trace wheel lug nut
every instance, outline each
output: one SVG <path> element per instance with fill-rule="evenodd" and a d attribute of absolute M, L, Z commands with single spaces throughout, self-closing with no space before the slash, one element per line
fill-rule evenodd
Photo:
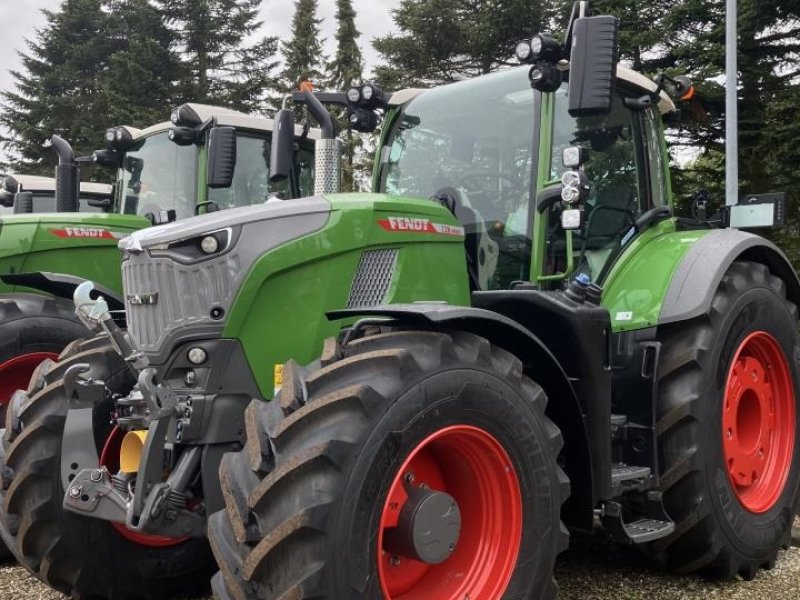
<path fill-rule="evenodd" d="M 396 556 L 392 556 L 389 561 L 391 566 L 395 567 L 399 566 L 401 562 L 400 558 Z"/>
<path fill-rule="evenodd" d="M 406 473 L 404 478 L 407 483 L 413 483 L 413 482 L 415 478 L 414 474 L 411 472 L 407 472 L 409 473 Z"/>

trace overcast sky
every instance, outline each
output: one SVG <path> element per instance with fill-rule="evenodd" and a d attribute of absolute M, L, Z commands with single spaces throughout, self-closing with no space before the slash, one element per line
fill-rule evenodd
<path fill-rule="evenodd" d="M 45 19 L 41 12 L 42 8 L 57 10 L 61 0 L 0 0 L 0 22 L 3 26 L 3 33 L 0 37 L 0 90 L 13 90 L 13 80 L 8 71 L 21 67 L 17 52 L 27 50 L 24 40 L 34 38 L 36 29 L 44 25 Z M 370 42 L 374 37 L 381 36 L 392 30 L 393 26 L 390 10 L 398 6 L 401 0 L 354 0 L 354 6 L 357 13 L 357 26 L 362 34 L 360 44 L 369 68 L 377 63 L 377 53 L 373 50 Z M 260 17 L 263 22 L 263 35 L 274 35 L 286 39 L 289 35 L 290 25 L 294 10 L 294 2 L 287 0 L 263 0 Z M 330 56 L 334 50 L 335 15 L 335 0 L 319 0 L 318 17 L 323 18 L 322 35 L 326 40 L 325 52 Z"/>

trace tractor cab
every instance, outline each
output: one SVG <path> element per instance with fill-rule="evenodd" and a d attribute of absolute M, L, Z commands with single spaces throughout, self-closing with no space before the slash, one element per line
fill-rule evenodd
<path fill-rule="evenodd" d="M 526 66 L 425 91 L 405 90 L 393 95 L 374 190 L 398 196 L 434 197 L 451 203 L 465 229 L 467 250 L 474 273 L 472 287 L 479 290 L 506 289 L 518 281 L 532 281 L 540 285 L 563 280 L 578 273 L 585 273 L 594 281 L 601 282 L 622 247 L 632 240 L 631 227 L 650 209 L 668 206 L 668 168 L 662 145 L 663 134 L 660 115 L 675 109 L 671 100 L 663 92 L 657 102 L 645 108 L 630 102 L 656 90 L 657 85 L 641 75 L 621 66 L 617 69 L 616 89 L 609 113 L 576 118 L 569 113 L 569 82 L 565 82 L 549 93 L 532 92 Z M 561 160 L 564 149 L 580 146 L 587 161 L 581 166 L 590 184 L 579 227 L 566 230 L 562 225 L 562 176 L 567 169 Z"/>
<path fill-rule="evenodd" d="M 294 198 L 309 195 L 313 188 L 314 141 L 320 136 L 317 130 L 304 131 L 298 126 L 295 132 L 297 150 L 294 154 L 291 176 L 277 183 L 270 181 L 270 144 L 273 124 L 271 120 L 247 115 L 237 111 L 188 102 L 174 110 L 171 122 L 161 123 L 143 130 L 123 126 L 109 129 L 106 136 L 110 149 L 94 153 L 96 162 L 117 165 L 116 199 L 122 213 L 147 216 L 156 223 L 185 218 L 199 213 L 263 203 L 271 197 Z"/>

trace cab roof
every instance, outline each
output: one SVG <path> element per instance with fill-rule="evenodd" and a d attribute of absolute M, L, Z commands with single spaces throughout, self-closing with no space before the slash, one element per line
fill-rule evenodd
<path fill-rule="evenodd" d="M 188 103 L 189 107 L 198 115 L 203 122 L 215 119 L 218 126 L 230 126 L 239 129 L 261 132 L 272 132 L 274 120 L 263 117 L 258 117 L 228 108 L 196 103 Z M 134 140 L 167 130 L 174 126 L 168 121 L 153 125 L 144 129 L 140 129 L 128 126 L 124 126 L 130 133 Z M 308 130 L 308 138 L 314 140 L 320 139 L 322 133 L 316 127 Z M 295 136 L 300 137 L 304 131 L 301 125 L 295 125 Z"/>
<path fill-rule="evenodd" d="M 617 79 L 620 81 L 640 89 L 644 92 L 655 92 L 658 86 L 651 80 L 642 74 L 620 64 L 617 68 Z M 389 100 L 389 106 L 400 106 L 408 102 L 426 90 L 422 88 L 407 88 L 394 93 Z M 676 110 L 676 106 L 670 97 L 663 91 L 661 91 L 658 105 L 659 109 L 662 114 L 668 113 Z M 530 68 L 526 66 L 516 68 L 526 68 Z"/>

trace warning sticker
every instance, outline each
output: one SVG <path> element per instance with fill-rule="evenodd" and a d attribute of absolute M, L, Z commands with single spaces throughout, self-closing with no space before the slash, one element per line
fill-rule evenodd
<path fill-rule="evenodd" d="M 276 394 L 279 391 L 282 385 L 283 364 L 276 364 L 274 367 L 274 390 Z"/>
<path fill-rule="evenodd" d="M 111 231 L 104 228 L 94 227 L 65 227 L 62 229 L 49 229 L 49 233 L 61 238 L 80 238 L 103 239 L 120 239 L 126 235 L 125 233 Z"/>
<path fill-rule="evenodd" d="M 391 216 L 386 219 L 376 221 L 383 229 L 394 232 L 401 231 L 429 233 L 452 236 L 463 236 L 465 231 L 463 227 L 433 222 L 425 218 L 419 218 L 399 216 Z"/>

